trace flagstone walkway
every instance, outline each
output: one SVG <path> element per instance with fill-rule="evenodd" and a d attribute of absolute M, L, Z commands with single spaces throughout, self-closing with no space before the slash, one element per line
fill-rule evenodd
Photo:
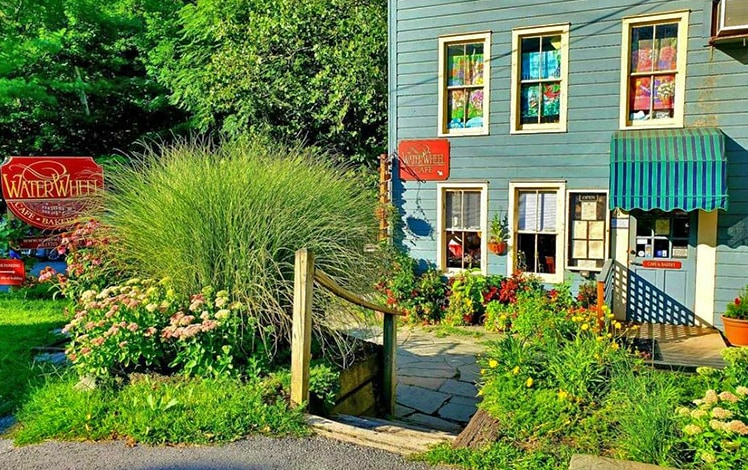
<path fill-rule="evenodd" d="M 426 427 L 456 433 L 463 429 L 477 409 L 478 401 L 476 383 L 480 375 L 479 368 L 475 357 L 485 351 L 486 347 L 483 343 L 494 338 L 494 335 L 485 335 L 482 328 L 474 330 L 482 336 L 462 335 L 450 335 L 442 337 L 421 328 L 399 327 L 398 332 L 397 373 L 398 377 L 395 417 L 399 420 Z"/>

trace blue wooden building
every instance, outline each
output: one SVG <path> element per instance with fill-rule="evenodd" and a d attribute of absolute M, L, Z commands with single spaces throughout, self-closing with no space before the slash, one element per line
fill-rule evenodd
<path fill-rule="evenodd" d="M 391 194 L 404 220 L 396 237 L 413 258 L 449 271 L 476 267 L 489 274 L 508 274 L 519 267 L 552 283 L 598 276 L 606 264 L 614 266 L 614 311 L 618 317 L 649 322 L 721 326 L 720 314 L 748 280 L 748 0 L 603 0 L 596 2 L 581 0 L 389 0 L 390 88 L 389 143 L 397 164 Z M 495 215 L 508 220 L 507 254 L 488 252 L 489 224 Z"/>

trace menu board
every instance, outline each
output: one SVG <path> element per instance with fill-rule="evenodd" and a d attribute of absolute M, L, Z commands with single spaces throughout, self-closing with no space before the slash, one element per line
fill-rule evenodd
<path fill-rule="evenodd" d="M 570 193 L 569 218 L 569 267 L 580 269 L 601 269 L 607 256 L 607 217 L 608 213 L 607 202 L 607 195 L 603 193 Z"/>

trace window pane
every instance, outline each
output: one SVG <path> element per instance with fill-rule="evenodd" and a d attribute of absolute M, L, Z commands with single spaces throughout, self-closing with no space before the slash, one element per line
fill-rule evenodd
<path fill-rule="evenodd" d="M 459 192 L 447 191 L 446 193 L 445 228 L 450 229 L 463 226 L 460 215 L 460 208 L 461 204 Z"/>
<path fill-rule="evenodd" d="M 653 48 L 653 40 L 654 26 L 632 27 L 631 36 L 631 72 L 648 72 L 653 70 L 653 57 L 654 53 Z"/>
<path fill-rule="evenodd" d="M 484 120 L 483 119 L 483 104 L 484 94 L 483 90 L 474 90 L 470 92 L 469 99 L 467 103 L 467 120 L 464 127 L 471 128 L 478 128 L 483 127 Z"/>
<path fill-rule="evenodd" d="M 561 78 L 561 35 L 557 36 L 550 36 L 542 38 L 542 50 L 541 73 L 541 78 Z"/>
<path fill-rule="evenodd" d="M 464 45 L 452 45 L 447 47 L 448 86 L 460 86 L 465 84 L 465 75 L 467 58 Z"/>
<path fill-rule="evenodd" d="M 527 38 L 521 40 L 521 76 L 522 80 L 526 80 L 530 79 L 535 80 L 540 78 L 540 38 Z"/>
<path fill-rule="evenodd" d="M 481 206 L 480 208 L 481 201 L 480 192 L 476 191 L 466 191 L 462 193 L 463 195 L 463 228 L 480 229 L 480 222 Z"/>
<path fill-rule="evenodd" d="M 535 253 L 535 242 L 537 234 L 517 234 L 517 269 L 533 273 L 537 273 L 535 261 L 536 260 Z"/>
<path fill-rule="evenodd" d="M 538 231 L 556 231 L 557 201 L 557 196 L 556 192 L 540 192 L 538 196 L 540 204 L 540 212 L 542 216 L 540 222 L 540 226 Z"/>
<path fill-rule="evenodd" d="M 678 238 L 689 239 L 689 218 L 674 217 L 673 222 L 673 237 Z"/>
<path fill-rule="evenodd" d="M 551 274 L 556 272 L 555 260 L 556 250 L 556 245 L 558 237 L 555 235 L 549 235 L 538 235 L 537 239 L 538 247 L 537 245 L 538 261 L 538 269 L 540 272 L 551 273 Z"/>
<path fill-rule="evenodd" d="M 476 232 L 462 231 L 448 233 L 445 238 L 446 242 L 447 264 L 447 268 L 457 268 L 461 269 L 480 268 L 481 252 L 481 242 L 480 238 Z"/>
<path fill-rule="evenodd" d="M 537 231 L 537 220 L 538 200 L 537 193 L 533 192 L 520 192 L 519 195 L 518 222 L 518 230 L 529 231 Z"/>
<path fill-rule="evenodd" d="M 465 64 L 465 84 L 470 85 L 483 85 L 483 76 L 484 62 L 483 47 L 483 43 L 466 44 L 466 56 L 467 60 Z"/>
<path fill-rule="evenodd" d="M 661 71 L 675 70 L 677 67 L 677 47 L 678 23 L 667 24 L 657 25 L 655 29 L 655 44 L 657 48 L 656 53 L 657 61 L 655 69 Z"/>
<path fill-rule="evenodd" d="M 465 113 L 467 98 L 467 94 L 465 90 L 452 90 L 448 92 L 448 114 L 450 118 L 448 126 L 450 129 L 459 128 L 465 128 Z"/>
<path fill-rule="evenodd" d="M 635 77 L 631 79 L 630 100 L 630 120 L 637 120 L 646 119 L 649 117 L 651 106 L 651 77 Z"/>
<path fill-rule="evenodd" d="M 523 124 L 532 123 L 538 123 L 539 119 L 540 99 L 540 85 L 534 84 L 532 85 L 522 85 L 520 92 L 520 103 L 521 121 Z"/>
<path fill-rule="evenodd" d="M 653 88 L 654 92 L 653 108 L 655 111 L 653 115 L 653 119 L 668 118 L 673 116 L 673 104 L 675 96 L 675 76 L 673 75 L 654 76 L 654 84 Z"/>
<path fill-rule="evenodd" d="M 542 98 L 542 116 L 541 121 L 544 123 L 555 123 L 560 121 L 560 83 L 542 84 L 543 93 Z"/>

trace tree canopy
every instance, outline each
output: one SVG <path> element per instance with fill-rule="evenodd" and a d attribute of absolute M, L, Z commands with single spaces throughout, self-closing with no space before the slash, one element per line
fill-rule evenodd
<path fill-rule="evenodd" d="M 168 90 L 146 74 L 145 51 L 152 46 L 148 25 L 173 16 L 184 3 L 179 0 L 0 0 L 0 152 L 4 155 L 63 154 L 106 155 L 119 149 L 126 150 L 141 136 L 168 132 L 187 117 L 168 102 Z"/>
<path fill-rule="evenodd" d="M 201 130 L 217 129 L 229 135 L 259 130 L 281 139 L 303 139 L 308 144 L 323 147 L 357 163 L 369 161 L 385 148 L 387 99 L 387 6 L 384 0 L 199 0 L 183 7 L 173 23 L 162 27 L 171 33 L 163 35 L 150 54 L 150 71 L 172 91 L 172 101 L 192 113 L 194 126 Z"/>

